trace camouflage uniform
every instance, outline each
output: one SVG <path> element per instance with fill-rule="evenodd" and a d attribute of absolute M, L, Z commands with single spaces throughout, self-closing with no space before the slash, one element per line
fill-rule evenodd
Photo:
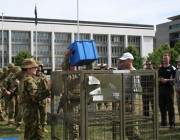
<path fill-rule="evenodd" d="M 19 80 L 16 78 L 18 73 L 21 71 L 20 67 L 16 66 L 14 66 L 12 70 L 12 73 L 5 79 L 3 83 L 4 89 L 3 91 L 6 102 L 7 100 L 8 110 L 8 124 L 11 125 L 14 123 L 15 117 L 17 113 L 17 98 L 16 94 L 17 96 L 17 91 L 19 83 Z"/>
<path fill-rule="evenodd" d="M 22 118 L 23 108 L 23 104 L 18 100 L 20 100 L 19 97 L 19 90 L 18 88 L 17 99 L 17 108 L 16 123 L 16 131 L 19 132 L 20 132 L 21 127 L 22 123 Z M 25 74 L 25 69 L 21 69 L 23 70 L 19 73 L 18 72 L 17 79 L 21 82 Z"/>
<path fill-rule="evenodd" d="M 72 113 L 78 113 L 80 110 L 80 76 L 77 74 L 74 74 L 66 76 L 63 77 L 63 81 L 66 81 L 67 78 L 67 83 L 68 92 L 66 96 L 64 95 L 62 96 L 63 104 L 68 103 L 67 106 L 67 112 L 71 114 Z M 73 121 L 72 119 L 69 123 L 68 121 L 68 127 L 67 125 L 69 132 L 69 139 L 74 139 L 78 137 L 79 137 L 79 126 L 73 123 Z M 71 70 L 70 67 L 69 62 L 69 58 L 67 54 L 66 53 L 64 60 L 62 64 L 62 69 L 65 70 Z M 92 64 L 86 66 L 86 70 L 91 70 L 92 68 Z"/>
<path fill-rule="evenodd" d="M 48 90 L 48 82 L 49 84 L 47 76 L 43 73 L 41 72 L 43 67 L 43 66 L 42 62 L 38 61 L 36 61 L 39 66 L 39 67 L 36 74 L 36 78 L 38 85 L 41 89 L 45 91 Z M 42 129 L 44 132 L 48 132 L 45 128 L 46 123 L 47 125 L 47 109 L 46 111 L 47 102 L 45 98 L 44 100 L 39 102 L 39 106 L 40 120 L 40 124 L 42 125 Z"/>
<path fill-rule="evenodd" d="M 1 97 L 2 97 L 2 91 L 0 89 L 0 121 L 5 121 L 5 119 L 3 115 L 3 110 L 2 105 L 3 107 L 3 101 Z M 0 78 L 3 74 L 3 70 L 4 69 L 0 68 Z"/>
<path fill-rule="evenodd" d="M 6 89 L 8 84 L 9 83 L 7 83 L 10 78 L 11 78 L 12 74 L 12 72 L 14 65 L 13 63 L 9 63 L 8 66 L 3 68 L 3 74 L 1 78 L 3 79 L 1 83 L 2 87 L 1 85 L 2 88 L 1 89 L 3 88 L 4 89 Z M 5 94 L 3 94 L 3 95 L 4 105 L 5 116 L 8 116 L 8 111 L 9 113 L 8 106 L 8 96 Z M 3 90 L 2 89 L 2 93 L 3 93 Z"/>
<path fill-rule="evenodd" d="M 43 100 L 49 96 L 50 95 L 49 90 L 44 90 L 43 92 L 40 88 L 39 90 L 38 84 L 36 80 L 33 75 L 35 75 L 36 68 L 34 67 L 38 67 L 38 66 L 34 59 L 26 59 L 24 63 L 24 68 L 28 69 L 27 70 L 25 75 L 20 84 L 19 89 L 20 102 L 23 104 L 23 119 L 25 124 L 24 139 L 25 140 L 39 140 L 43 139 L 43 134 L 39 124 L 39 102 Z"/>

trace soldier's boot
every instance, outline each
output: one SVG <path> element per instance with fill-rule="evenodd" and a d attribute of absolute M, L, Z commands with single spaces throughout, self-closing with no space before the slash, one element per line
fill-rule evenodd
<path fill-rule="evenodd" d="M 5 119 L 3 115 L 1 113 L 0 115 L 0 121 L 5 121 Z"/>
<path fill-rule="evenodd" d="M 48 133 L 48 130 L 44 127 L 46 126 L 42 126 L 42 131 L 46 133 Z"/>

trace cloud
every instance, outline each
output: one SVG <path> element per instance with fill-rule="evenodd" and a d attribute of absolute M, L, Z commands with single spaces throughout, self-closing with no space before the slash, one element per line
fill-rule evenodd
<path fill-rule="evenodd" d="M 37 3 L 38 15 L 39 18 L 63 19 L 77 20 L 77 1 L 79 2 L 79 20 L 93 21 L 112 22 L 121 23 L 144 24 L 153 25 L 168 21 L 167 18 L 176 15 L 180 13 L 179 4 L 180 6 L 180 1 L 174 0 L 123 0 L 125 1 L 118 0 L 52 0 L 54 1 L 46 0 L 33 0 L 29 1 L 19 0 L 14 1 L 10 0 L 1 0 L 1 5 L 0 10 L 4 12 L 4 15 L 8 16 L 29 17 L 34 17 L 34 11 L 35 3 Z"/>

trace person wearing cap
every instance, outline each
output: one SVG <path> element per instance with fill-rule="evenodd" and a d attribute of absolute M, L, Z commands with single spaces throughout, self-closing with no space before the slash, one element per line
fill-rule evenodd
<path fill-rule="evenodd" d="M 143 111 L 143 116 L 148 116 L 146 117 L 150 116 L 150 113 L 149 106 L 151 102 L 151 109 L 154 110 L 154 98 L 153 94 L 154 86 L 154 82 L 153 78 L 154 79 L 153 75 L 142 75 L 141 78 L 141 84 L 143 93 L 142 95 Z M 151 60 L 147 60 L 146 63 L 145 71 L 146 70 L 153 70 L 153 65 Z"/>
<path fill-rule="evenodd" d="M 5 97 L 6 95 L 6 99 L 8 103 L 8 125 L 13 125 L 14 123 L 15 117 L 16 119 L 17 109 L 17 93 L 18 89 L 19 81 L 17 78 L 17 74 L 21 71 L 21 68 L 18 66 L 13 66 L 12 71 L 12 72 L 8 77 L 6 80 L 3 81 L 7 82 L 3 84 L 5 84 L 4 88 L 5 87 L 4 93 L 6 94 Z"/>
<path fill-rule="evenodd" d="M 125 108 L 126 112 L 130 112 L 134 114 L 132 115 L 136 114 L 135 109 L 132 108 L 135 108 L 136 95 L 135 93 L 140 90 L 140 83 L 139 76 L 133 76 L 133 82 L 132 80 L 132 76 L 126 75 L 124 76 L 125 94 Z M 133 66 L 133 62 L 134 58 L 132 54 L 128 52 L 124 52 L 126 53 L 123 53 L 122 57 L 119 58 L 121 63 L 121 69 L 124 70 L 136 70 Z M 134 126 L 139 124 L 132 124 L 138 122 L 127 122 L 126 131 L 126 135 L 128 139 L 135 138 L 139 139 L 139 130 L 137 126 Z M 133 92 L 134 94 L 134 95 L 132 94 Z"/>
<path fill-rule="evenodd" d="M 22 118 L 23 106 L 20 101 L 19 95 L 19 91 L 18 89 L 17 98 L 17 109 L 16 120 L 15 118 L 16 122 L 16 130 L 18 133 L 21 132 L 21 126 L 23 122 Z M 26 69 L 22 67 L 21 66 L 21 71 L 17 74 L 17 78 L 21 84 L 21 82 L 26 73 Z"/>
<path fill-rule="evenodd" d="M 26 59 L 24 62 L 24 66 L 22 67 L 26 68 L 26 73 L 19 86 L 19 91 L 20 101 L 23 106 L 23 119 L 25 126 L 24 136 L 24 140 L 42 140 L 43 138 L 43 132 L 41 127 L 40 129 L 39 114 L 39 102 L 43 101 L 45 99 L 50 96 L 49 89 L 50 91 L 51 87 L 49 84 L 47 89 L 44 91 L 39 87 L 37 82 L 35 78 L 37 67 L 38 69 L 38 65 L 36 62 L 33 58 L 29 58 L 31 59 Z"/>
<path fill-rule="evenodd" d="M 8 119 L 8 125 L 10 126 L 14 124 L 15 108 L 15 98 L 13 98 L 14 92 L 16 89 L 15 85 L 14 87 L 15 80 L 13 76 L 14 76 L 14 71 L 13 71 L 15 67 L 13 63 L 9 63 L 11 64 L 8 64 L 8 68 L 9 66 L 7 73 L 9 73 L 5 79 L 3 79 L 1 89 L 3 96 L 3 98 L 5 102 L 5 109 L 7 113 Z"/>
<path fill-rule="evenodd" d="M 67 103 L 67 113 L 79 113 L 80 107 L 80 78 L 79 74 L 70 74 L 67 76 L 68 75 L 63 75 L 63 84 L 65 85 L 64 81 L 67 81 L 68 86 L 68 91 L 67 95 L 65 95 L 63 94 L 60 100 L 58 110 L 65 107 L 65 103 Z M 67 49 L 64 54 L 64 59 L 61 66 L 62 66 L 62 70 L 65 71 L 71 70 L 72 71 L 76 71 L 78 67 L 76 66 L 70 66 L 70 56 L 71 50 Z M 79 133 L 79 126 L 71 122 L 66 122 L 68 123 L 69 137 L 70 139 L 74 139 L 78 138 L 80 134 Z M 91 62 L 91 64 L 87 65 L 86 66 L 86 70 L 92 70 L 93 67 Z"/>
<path fill-rule="evenodd" d="M 14 63 L 10 63 L 6 66 L 8 67 L 4 66 L 6 67 L 3 67 L 3 73 L 0 78 L 2 80 L 1 83 L 2 84 L 8 83 L 7 82 L 7 80 L 12 76 L 12 72 L 14 65 Z M 6 97 L 6 94 L 2 95 L 5 96 L 3 97 L 4 101 L 4 106 L 5 116 L 8 116 L 8 101 L 5 97 Z M 0 88 L 3 88 L 1 90 L 7 87 L 3 87 L 6 85 L 2 85 L 4 86 Z"/>
<path fill-rule="evenodd" d="M 177 65 L 176 75 L 174 81 L 174 85 L 176 93 L 177 104 L 179 117 L 180 119 L 180 55 L 177 60 L 176 59 Z"/>
<path fill-rule="evenodd" d="M 163 127 L 167 126 L 167 113 L 168 111 L 169 122 L 170 128 L 174 128 L 175 126 L 175 118 L 174 101 L 174 80 L 176 72 L 176 71 L 175 67 L 170 64 L 171 57 L 170 53 L 164 53 L 162 58 L 163 62 L 162 66 L 158 69 L 158 73 L 159 91 L 159 105 L 161 116 L 161 127 Z"/>
<path fill-rule="evenodd" d="M 49 82 L 47 76 L 42 72 L 43 70 L 43 65 L 41 61 L 37 61 L 35 62 L 39 65 L 38 66 L 36 73 L 36 79 L 39 85 L 39 88 L 40 86 L 42 90 L 46 91 L 47 88 L 48 90 L 48 86 Z M 47 102 L 45 98 L 44 100 L 39 102 L 39 107 L 40 119 L 40 123 L 43 131 L 47 133 L 48 131 L 45 127 L 45 126 L 47 123 L 47 112 L 46 107 L 47 109 Z M 50 102 L 50 98 L 47 98 L 48 102 Z"/>
<path fill-rule="evenodd" d="M 100 63 L 102 64 L 99 65 L 100 69 L 101 70 L 107 70 L 107 64 Z M 99 101 L 97 104 L 98 109 L 101 109 L 102 105 L 101 101 L 100 103 Z M 107 109 L 109 105 L 107 102 L 104 102 L 104 105 L 106 108 Z"/>
<path fill-rule="evenodd" d="M 2 91 L 0 89 L 0 121 L 5 121 L 5 119 L 3 113 L 3 106 L 2 108 L 3 102 L 2 95 Z M 0 78 L 3 74 L 3 70 L 4 69 L 0 68 Z M 1 84 L 1 80 L 0 82 Z"/>

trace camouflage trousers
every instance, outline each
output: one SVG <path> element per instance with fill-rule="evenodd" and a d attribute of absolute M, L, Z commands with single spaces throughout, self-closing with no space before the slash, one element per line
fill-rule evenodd
<path fill-rule="evenodd" d="M 19 126 L 21 126 L 21 125 L 23 121 L 22 122 L 23 109 L 23 104 L 18 103 L 18 105 L 17 109 L 18 109 L 16 117 L 16 124 L 17 128 Z"/>
<path fill-rule="evenodd" d="M 25 140 L 42 140 L 43 138 L 43 133 L 41 127 L 40 129 L 39 120 L 39 111 L 38 104 L 34 103 L 30 104 L 27 104 L 23 106 L 24 111 L 23 114 L 23 120 L 25 124 L 24 139 Z"/>
<path fill-rule="evenodd" d="M 46 125 L 47 123 L 47 113 L 46 106 L 47 104 L 46 99 L 42 101 L 41 101 L 39 105 L 39 109 L 40 119 L 40 123 L 42 126 L 42 127 Z"/>
<path fill-rule="evenodd" d="M 9 124 L 13 124 L 15 120 L 15 97 L 12 97 L 12 98 L 8 100 L 8 122 Z"/>
<path fill-rule="evenodd" d="M 71 139 L 75 140 L 74 139 L 79 137 L 80 133 L 79 132 L 80 127 L 79 129 L 79 125 L 78 125 L 74 123 L 75 119 L 74 121 L 75 118 L 72 118 L 70 122 L 69 122 L 67 126 L 68 126 L 69 138 L 71 140 Z M 70 99 L 70 104 L 68 104 L 68 113 L 71 114 L 72 114 L 72 116 L 80 112 L 80 99 L 78 98 L 74 98 L 76 99 Z"/>

